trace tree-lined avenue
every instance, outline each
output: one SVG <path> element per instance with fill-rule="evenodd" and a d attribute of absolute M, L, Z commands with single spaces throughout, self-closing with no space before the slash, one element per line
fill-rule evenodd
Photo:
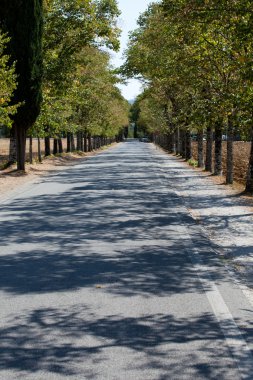
<path fill-rule="evenodd" d="M 175 157 L 166 155 L 152 144 L 128 141 L 74 166 L 26 186 L 23 190 L 1 205 L 0 220 L 1 241 L 0 260 L 0 379 L 111 379 L 250 379 L 253 372 L 252 349 L 252 307 L 238 285 L 234 283 L 214 252 L 208 239 L 190 215 L 181 198 L 177 195 L 176 188 L 185 178 L 182 164 Z"/>

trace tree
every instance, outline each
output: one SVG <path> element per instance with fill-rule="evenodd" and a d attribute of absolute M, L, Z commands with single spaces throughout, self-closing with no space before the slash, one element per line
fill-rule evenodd
<path fill-rule="evenodd" d="M 42 98 L 41 86 L 42 80 L 42 29 L 43 19 L 42 0 L 14 0 L 10 2 L 9 0 L 3 0 L 1 6 L 0 25 L 5 32 L 10 36 L 10 40 L 7 51 L 9 52 L 12 62 L 16 62 L 16 71 L 18 79 L 18 84 L 13 97 L 13 103 L 22 103 L 13 117 L 13 129 L 16 137 L 17 145 L 17 166 L 18 170 L 25 170 L 25 156 L 26 132 L 35 122 L 40 110 L 40 106 Z"/>
<path fill-rule="evenodd" d="M 72 117 L 72 121 L 77 127 L 78 132 L 84 133 L 89 135 L 96 136 L 113 137 L 118 135 L 123 126 L 128 124 L 128 117 L 129 107 L 128 103 L 121 95 L 116 85 L 118 78 L 111 69 L 109 65 L 109 54 L 97 48 L 91 47 L 85 47 L 79 54 L 77 59 L 78 63 L 76 70 L 73 74 L 72 86 L 69 92 L 73 110 Z"/>
<path fill-rule="evenodd" d="M 45 132 L 46 154 L 50 154 L 50 150 L 49 137 L 60 137 L 63 133 L 67 133 L 68 137 L 72 139 L 73 132 L 77 131 L 78 127 L 75 120 L 80 116 L 76 115 L 79 111 L 75 102 L 79 102 L 75 93 L 74 88 L 78 82 L 81 71 L 77 69 L 80 64 L 80 54 L 88 54 L 87 58 L 89 61 L 89 48 L 97 49 L 102 46 L 106 46 L 110 49 L 116 50 L 120 47 L 118 39 L 120 30 L 117 27 L 117 19 L 119 12 L 116 0 L 49 0 L 45 9 L 45 30 L 43 42 L 44 48 L 44 68 L 43 86 L 44 100 L 42 106 L 42 114 L 39 119 L 39 123 Z M 86 94 L 88 97 L 79 100 L 85 103 L 89 101 L 90 94 Z M 94 78 L 94 88 L 96 88 L 98 81 Z M 72 118 L 68 115 L 72 112 Z M 90 102 L 91 107 L 95 105 Z"/>
<path fill-rule="evenodd" d="M 93 47 L 107 46 L 109 49 L 118 50 L 119 46 L 119 37 L 120 31 L 117 27 L 117 18 L 120 13 L 115 0 L 50 0 L 45 10 L 45 30 L 43 42 L 45 67 L 44 74 L 44 83 L 50 82 L 56 90 L 63 89 L 70 83 L 73 67 L 75 71 L 76 59 L 76 55 L 86 46 L 95 46 Z"/>
<path fill-rule="evenodd" d="M 163 109 L 167 122 L 166 131 L 162 125 L 159 131 L 169 137 L 173 130 L 178 152 L 188 159 L 191 155 L 190 142 L 190 132 L 193 128 L 198 134 L 199 167 L 203 165 L 203 129 L 207 128 L 207 151 L 206 168 L 211 170 L 212 131 L 215 127 L 215 172 L 218 176 L 222 172 L 221 161 L 222 134 L 226 130 L 229 136 L 227 144 L 227 183 L 231 183 L 233 179 L 233 135 L 240 119 L 240 130 L 250 129 L 248 124 L 252 124 L 252 92 L 252 29 L 253 20 L 251 2 L 246 0 L 234 0 L 230 3 L 226 0 L 164 0 L 159 3 L 151 4 L 138 20 L 138 28 L 131 33 L 129 46 L 126 52 L 126 63 L 121 71 L 128 77 L 137 77 L 142 79 L 145 85 L 152 93 L 159 105 L 158 109 Z M 253 172 L 253 166 L 249 171 L 249 179 Z M 253 180 L 248 180 L 249 188 Z M 152 121 L 152 112 L 149 116 Z"/>
<path fill-rule="evenodd" d="M 242 134 L 245 125 L 250 129 L 252 125 L 252 78 L 252 38 L 253 14 L 251 1 L 245 0 L 234 0 L 230 2 L 226 0 L 210 0 L 206 1 L 192 0 L 183 0 L 179 2 L 168 0 L 163 0 L 163 5 L 166 15 L 174 14 L 176 19 L 181 18 L 188 25 L 198 25 L 200 33 L 195 41 L 201 48 L 203 60 L 198 67 L 204 71 L 210 91 L 209 95 L 210 102 L 207 109 L 210 114 L 219 115 L 218 119 L 208 117 L 216 126 L 216 158 L 215 173 L 221 173 L 221 146 L 222 124 L 224 124 L 227 131 L 227 183 L 233 183 L 233 143 L 235 127 L 238 131 L 238 121 L 240 117 L 240 130 Z M 250 157 L 246 190 L 253 191 L 252 167 L 253 157 Z M 251 120 L 250 124 L 244 120 Z"/>
<path fill-rule="evenodd" d="M 17 86 L 16 82 L 15 65 L 9 66 L 8 65 L 9 60 L 9 56 L 4 53 L 7 44 L 9 40 L 6 35 L 0 33 L 0 126 L 4 126 L 11 127 L 12 123 L 11 116 L 15 114 L 17 110 L 17 105 L 10 105 L 10 103 L 13 93 Z"/>

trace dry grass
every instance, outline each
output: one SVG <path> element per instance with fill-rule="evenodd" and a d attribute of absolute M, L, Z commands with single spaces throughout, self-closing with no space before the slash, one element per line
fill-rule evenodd
<path fill-rule="evenodd" d="M 234 180 L 238 183 L 245 186 L 247 170 L 249 161 L 251 143 L 247 142 L 243 142 L 239 141 L 241 142 L 235 142 L 234 145 Z M 222 146 L 223 152 L 222 156 L 223 172 L 223 176 L 226 176 L 226 155 L 227 153 L 226 142 L 223 142 Z M 197 159 L 197 143 L 195 142 L 194 141 L 192 145 L 193 149 L 193 157 L 196 161 Z M 204 146 L 204 150 L 205 152 L 205 148 Z"/>
<path fill-rule="evenodd" d="M 7 138 L 0 138 L 0 167 L 4 165 L 8 160 L 9 154 L 9 139 Z M 38 139 L 33 139 L 32 149 L 33 151 L 33 159 L 36 160 L 38 159 Z M 26 160 L 29 161 L 29 139 L 27 139 L 26 146 Z M 44 155 L 45 149 L 44 139 L 40 139 L 41 148 L 41 152 L 43 156 Z M 63 139 L 62 140 L 63 146 L 63 150 L 66 151 L 67 145 L 67 139 L 65 138 Z M 53 146 L 53 139 L 51 139 L 51 149 Z"/>

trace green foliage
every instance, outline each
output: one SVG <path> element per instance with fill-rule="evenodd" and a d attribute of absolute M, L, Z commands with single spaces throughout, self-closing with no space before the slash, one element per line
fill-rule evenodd
<path fill-rule="evenodd" d="M 109 58 L 108 54 L 97 49 L 98 48 L 89 48 L 84 49 L 78 56 L 78 64 L 76 72 L 74 75 L 70 95 L 72 99 L 72 107 L 74 110 L 72 120 L 77 125 L 79 130 L 83 130 L 90 134 L 110 137 L 115 136 L 124 125 L 128 124 L 128 105 L 127 101 L 123 99 L 118 89 L 115 85 L 117 78 L 110 69 L 109 64 Z"/>
<path fill-rule="evenodd" d="M 167 122 L 166 116 L 165 114 L 163 105 L 159 101 L 156 95 L 155 90 L 150 89 L 145 91 L 141 96 L 139 96 L 133 106 L 138 109 L 138 119 L 135 121 L 138 129 L 148 133 L 158 133 L 159 131 L 166 130 Z"/>
<path fill-rule="evenodd" d="M 109 55 L 99 50 L 101 46 L 116 50 L 119 46 L 119 30 L 117 26 L 117 18 L 120 13 L 115 0 L 47 0 L 45 5 L 44 64 L 45 68 L 43 84 L 44 100 L 42 106 L 42 111 L 32 133 L 37 134 L 56 137 L 68 132 L 84 131 L 92 134 L 114 136 L 123 123 L 127 123 L 125 116 L 120 118 L 123 100 L 120 96 L 115 85 L 118 80 L 109 67 Z"/>
<path fill-rule="evenodd" d="M 10 67 L 8 64 L 9 60 L 9 56 L 4 53 L 6 46 L 9 41 L 5 34 L 0 33 L 0 126 L 6 126 L 11 127 L 12 123 L 11 116 L 15 114 L 17 110 L 17 105 L 10 105 L 11 97 L 12 99 L 13 92 L 16 88 L 16 79 L 15 68 L 14 64 Z"/>
<path fill-rule="evenodd" d="M 72 114 L 72 110 L 70 102 L 67 96 L 58 97 L 54 97 L 50 96 L 45 92 L 43 98 L 41 112 L 34 126 L 30 129 L 29 133 L 35 136 L 46 137 L 52 137 L 56 138 L 66 132 L 75 132 L 76 126 L 68 122 Z"/>
<path fill-rule="evenodd" d="M 4 32 L 8 33 L 10 40 L 8 44 L 8 53 L 10 56 L 11 62 L 15 62 L 18 84 L 14 94 L 13 103 L 22 103 L 14 117 L 15 122 L 24 130 L 31 126 L 35 121 L 39 113 L 42 96 L 41 88 L 42 72 L 42 0 L 3 0 L 1 4 L 0 22 L 0 26 Z"/>
<path fill-rule="evenodd" d="M 122 69 L 123 74 L 128 77 L 137 77 L 142 79 L 148 90 L 144 91 L 144 96 L 150 99 L 140 103 L 139 119 L 148 124 L 154 126 L 157 119 L 160 123 L 158 130 L 163 131 L 165 121 L 167 130 L 174 130 L 175 126 L 187 128 L 202 128 L 206 125 L 213 125 L 217 117 L 222 119 L 225 125 L 230 113 L 240 115 L 240 126 L 242 130 L 252 124 L 252 88 L 253 74 L 252 27 L 253 21 L 251 2 L 244 0 L 234 0 L 230 2 L 223 0 L 209 0 L 205 1 L 195 0 L 164 0 L 159 3 L 151 4 L 147 10 L 139 19 L 137 28 L 130 36 L 130 40 L 126 54 L 126 62 Z"/>
<path fill-rule="evenodd" d="M 119 133 L 123 126 L 128 124 L 128 118 L 129 106 L 127 101 L 121 96 L 120 92 L 116 86 L 118 80 L 114 72 L 110 70 L 109 61 L 109 55 L 95 47 L 85 47 L 76 55 L 76 65 L 71 74 L 68 88 L 66 92 L 61 92 L 60 97 L 54 90 L 54 88 L 47 90 L 45 87 L 44 100 L 42 106 L 42 111 L 32 132 L 37 135 L 55 137 L 60 136 L 64 133 L 69 132 L 73 133 L 82 131 L 88 134 L 100 136 L 113 137 Z"/>
<path fill-rule="evenodd" d="M 190 159 L 187 161 L 189 165 L 195 167 L 195 168 L 198 167 L 198 161 L 197 161 L 193 159 Z"/>
<path fill-rule="evenodd" d="M 119 30 L 116 24 L 117 18 L 119 11 L 115 0 L 102 0 L 98 1 L 90 0 L 52 0 L 48 2 L 45 12 L 44 54 L 45 68 L 44 77 L 46 82 L 50 82 L 58 89 L 65 89 L 71 77 L 72 70 L 76 63 L 76 54 L 83 48 L 90 45 L 99 47 L 105 45 L 110 48 L 116 50 L 119 48 Z"/>

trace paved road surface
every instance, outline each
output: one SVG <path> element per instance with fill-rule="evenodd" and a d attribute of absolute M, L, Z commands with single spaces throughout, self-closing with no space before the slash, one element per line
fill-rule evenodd
<path fill-rule="evenodd" d="M 191 217 L 175 190 L 182 165 L 176 158 L 167 156 L 152 145 L 130 141 L 89 159 L 78 165 L 57 173 L 26 187 L 23 192 L 1 205 L 0 220 L 1 247 L 0 264 L 0 380 L 19 379 L 29 380 L 88 379 L 142 380 L 155 379 L 252 379 L 253 363 L 251 350 L 253 341 L 253 310 L 237 284 L 233 282 L 213 251 L 211 244 Z"/>

